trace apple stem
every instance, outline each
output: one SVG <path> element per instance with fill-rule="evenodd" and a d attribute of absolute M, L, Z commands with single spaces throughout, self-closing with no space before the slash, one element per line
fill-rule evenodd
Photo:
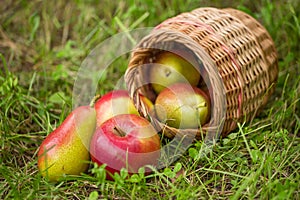
<path fill-rule="evenodd" d="M 94 96 L 89 105 L 90 107 L 94 107 L 95 102 L 102 97 L 101 96 L 99 93 L 98 95 Z"/>
<path fill-rule="evenodd" d="M 114 133 L 119 136 L 122 137 L 126 136 L 126 133 L 123 131 L 122 131 L 120 127 L 116 126 L 114 128 Z"/>
<path fill-rule="evenodd" d="M 207 105 L 207 103 L 205 102 L 203 102 L 199 104 L 195 107 L 197 108 L 206 107 Z"/>

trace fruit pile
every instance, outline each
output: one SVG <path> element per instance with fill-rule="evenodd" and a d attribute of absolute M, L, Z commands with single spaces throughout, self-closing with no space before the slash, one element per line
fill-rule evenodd
<path fill-rule="evenodd" d="M 224 137 L 237 127 L 237 123 L 250 121 L 263 107 L 274 90 L 278 75 L 278 59 L 274 43 L 267 31 L 255 19 L 243 12 L 233 9 L 220 9 L 206 7 L 187 12 L 166 20 L 160 24 L 136 46 L 129 63 L 125 76 L 125 80 L 128 92 L 124 90 L 117 90 L 109 92 L 89 106 L 82 106 L 75 109 L 58 128 L 48 135 L 41 145 L 38 154 L 38 167 L 42 174 L 55 181 L 66 174 L 77 175 L 87 170 L 90 161 L 106 165 L 107 177 L 111 179 L 113 174 L 118 172 L 125 167 L 129 173 L 136 173 L 139 168 L 148 165 L 156 166 L 160 160 L 160 155 L 163 150 L 160 140 L 160 136 L 188 135 L 200 138 L 205 133 L 205 139 L 214 139 L 219 131 Z"/>
<path fill-rule="evenodd" d="M 191 54 L 185 53 L 184 58 L 178 55 L 175 52 L 161 51 L 157 57 L 154 64 L 150 67 L 150 83 L 157 96 L 155 100 L 155 117 L 161 122 L 178 129 L 182 129 L 197 128 L 207 122 L 209 117 L 210 102 L 207 94 L 202 90 L 197 87 L 202 77 L 196 67 L 192 65 L 193 58 Z M 185 60 L 187 57 L 189 61 Z"/>
<path fill-rule="evenodd" d="M 40 146 L 38 154 L 38 167 L 42 175 L 53 181 L 58 180 L 65 175 L 78 175 L 87 170 L 89 166 L 89 161 L 95 162 L 100 165 L 106 164 L 107 178 L 111 180 L 114 173 L 119 173 L 122 168 L 126 168 L 130 174 L 137 173 L 140 168 L 149 165 L 156 166 L 160 158 L 160 151 L 161 147 L 160 138 L 158 132 L 146 118 L 141 117 L 132 100 L 129 96 L 127 90 L 114 90 L 93 101 L 90 106 L 81 106 L 72 111 L 59 127 L 47 136 Z M 151 66 L 150 75 L 150 80 L 157 95 L 155 102 L 151 102 L 147 97 L 140 94 L 140 99 L 147 108 L 159 121 L 173 127 L 182 129 L 195 128 L 200 127 L 209 120 L 210 112 L 210 102 L 207 94 L 197 87 L 202 76 L 192 64 L 175 53 L 167 52 L 161 52 L 158 56 L 156 62 Z M 150 172 L 150 169 L 146 169 L 146 172 Z"/>

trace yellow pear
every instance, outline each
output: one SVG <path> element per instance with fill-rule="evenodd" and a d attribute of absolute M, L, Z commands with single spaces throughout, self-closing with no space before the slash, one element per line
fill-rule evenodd
<path fill-rule="evenodd" d="M 96 113 L 94 108 L 89 106 L 82 106 L 77 108 L 72 112 L 68 116 L 59 127 L 47 136 L 40 146 L 38 154 L 38 167 L 42 175 L 47 178 L 51 181 L 56 181 L 65 175 L 79 175 L 84 172 L 88 169 L 88 162 L 90 159 L 89 151 L 89 147 L 90 141 L 95 129 L 96 125 Z"/>

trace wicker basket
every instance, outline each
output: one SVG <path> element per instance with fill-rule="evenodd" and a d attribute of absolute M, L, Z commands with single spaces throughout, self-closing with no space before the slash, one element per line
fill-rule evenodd
<path fill-rule="evenodd" d="M 268 33 L 255 19 L 244 13 L 234 9 L 200 8 L 189 12 L 180 14 L 161 23 L 151 33 L 141 40 L 133 52 L 125 75 L 125 79 L 129 92 L 142 116 L 149 117 L 157 129 L 162 130 L 166 136 L 171 137 L 177 134 L 191 135 L 201 137 L 210 130 L 215 133 L 220 132 L 224 137 L 237 127 L 237 122 L 247 122 L 253 118 L 266 103 L 268 98 L 274 89 L 278 74 L 277 55 L 274 43 Z M 156 96 L 149 82 L 147 73 L 157 54 L 163 50 L 171 51 L 178 48 L 182 48 L 194 54 L 197 62 L 192 64 L 197 68 L 204 77 L 205 85 L 208 85 L 211 99 L 213 106 L 211 112 L 211 121 L 199 129 L 176 129 L 161 123 L 156 119 L 154 114 L 147 110 L 145 105 L 140 101 L 138 93 L 141 93 L 149 97 L 154 103 Z M 221 108 L 224 108 L 224 103 L 226 108 L 224 118 L 220 117 Z M 222 122 L 222 130 L 220 128 L 219 122 Z M 199 82 L 199 86 L 204 84 Z"/>

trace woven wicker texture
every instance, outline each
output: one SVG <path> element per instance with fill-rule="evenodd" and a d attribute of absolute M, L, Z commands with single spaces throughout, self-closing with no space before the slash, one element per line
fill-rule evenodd
<path fill-rule="evenodd" d="M 277 52 L 272 39 L 267 30 L 258 22 L 252 17 L 249 15 L 241 11 L 235 9 L 229 8 L 227 8 L 222 10 L 238 18 L 250 30 L 254 30 L 252 32 L 255 36 L 257 40 L 258 43 L 263 51 L 266 62 L 268 69 L 269 76 L 270 82 L 270 86 L 271 94 L 275 88 L 276 87 L 273 87 L 276 83 L 278 76 L 278 57 Z M 264 104 L 265 104 L 267 100 L 266 98 Z"/>
<path fill-rule="evenodd" d="M 137 107 L 143 116 L 148 116 L 149 113 L 136 94 L 137 90 L 147 78 L 147 70 L 142 70 L 139 66 L 148 63 L 155 62 L 155 55 L 160 52 L 159 47 L 164 41 L 175 41 L 183 45 L 193 52 L 197 51 L 197 48 L 187 44 L 182 37 L 176 39 L 173 32 L 177 32 L 189 37 L 207 53 L 208 57 L 203 56 L 199 58 L 204 65 L 211 62 L 210 67 L 217 67 L 218 75 L 210 74 L 209 70 L 205 72 L 210 76 L 220 76 L 223 82 L 226 96 L 226 112 L 224 125 L 222 133 L 225 136 L 231 131 L 236 128 L 237 122 L 249 121 L 256 115 L 258 110 L 263 106 L 273 90 L 270 90 L 270 86 L 276 82 L 278 72 L 277 61 L 277 54 L 272 39 L 264 28 L 254 19 L 240 11 L 232 9 L 200 8 L 189 12 L 180 14 L 163 22 L 156 27 L 155 30 L 162 30 L 159 34 L 155 31 L 143 39 L 137 46 L 133 53 L 127 70 L 125 76 L 126 83 L 131 96 L 134 100 Z M 192 133 L 198 136 L 202 132 L 198 130 L 178 130 L 160 123 L 154 119 L 154 123 L 165 130 L 167 136 L 171 136 L 180 133 Z M 219 88 L 215 88 L 216 83 L 211 83 L 210 91 L 212 100 L 214 104 L 211 121 L 216 117 L 218 109 L 223 106 L 220 101 L 216 100 L 217 96 L 215 93 L 222 93 Z M 153 102 L 156 96 L 152 90 L 151 85 L 145 85 L 138 91 L 148 96 Z M 202 128 L 205 130 L 212 128 L 210 122 Z M 201 64 L 198 69 L 201 71 Z"/>

